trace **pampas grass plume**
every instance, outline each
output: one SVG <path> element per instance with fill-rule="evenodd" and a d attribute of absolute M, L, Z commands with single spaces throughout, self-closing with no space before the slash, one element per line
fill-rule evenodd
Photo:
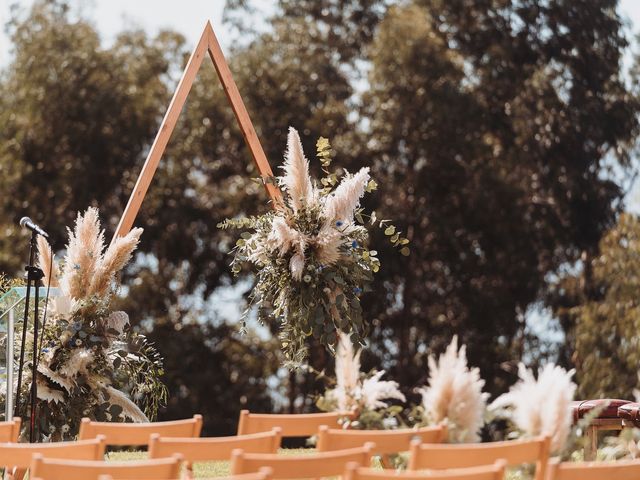
<path fill-rule="evenodd" d="M 102 258 L 96 273 L 91 281 L 88 293 L 91 295 L 104 295 L 110 286 L 114 277 L 130 260 L 133 252 L 136 248 L 143 230 L 142 228 L 133 228 L 126 236 L 117 238 L 109 247 Z"/>
<path fill-rule="evenodd" d="M 368 167 L 364 167 L 354 175 L 350 175 L 346 176 L 335 190 L 325 201 L 323 213 L 328 222 L 332 223 L 338 220 L 348 222 L 352 221 L 355 210 L 358 206 L 361 198 L 364 194 L 365 190 L 370 178 Z"/>
<path fill-rule="evenodd" d="M 555 454 L 561 453 L 570 433 L 572 421 L 570 406 L 576 390 L 576 384 L 571 380 L 575 370 L 567 371 L 561 367 L 551 364 L 547 364 L 539 371 L 537 380 L 532 370 L 528 369 L 521 363 L 518 370 L 519 380 L 509 391 L 496 399 L 489 408 L 493 410 L 508 407 L 511 411 L 511 418 L 517 427 L 530 437 L 548 434 L 551 438 L 551 451 Z"/>
<path fill-rule="evenodd" d="M 285 173 L 281 180 L 283 186 L 289 195 L 292 209 L 296 212 L 306 204 L 314 202 L 315 195 L 314 190 L 309 174 L 309 164 L 304 154 L 300 138 L 297 131 L 292 127 L 290 127 L 287 142 L 287 151 L 285 155 L 285 161 L 282 167 Z"/>
<path fill-rule="evenodd" d="M 458 350 L 458 339 L 455 335 L 452 341 L 443 354 L 439 358 L 437 362 L 433 356 L 428 358 L 429 370 L 429 376 L 428 385 L 418 390 L 423 396 L 423 405 L 427 414 L 434 423 L 446 422 L 449 426 L 449 431 L 453 441 L 460 442 L 471 442 L 480 441 L 479 432 L 482 426 L 486 406 L 487 394 L 482 393 L 485 382 L 481 379 L 478 368 L 468 368 L 465 345 Z"/>
<path fill-rule="evenodd" d="M 87 289 L 92 279 L 95 275 L 96 268 L 99 262 L 104 245 L 104 232 L 100 230 L 97 208 L 89 207 L 83 215 L 79 213 L 76 220 L 74 231 L 69 233 L 69 240 L 61 282 L 63 288 L 70 297 L 77 299 L 87 296 Z"/>
<path fill-rule="evenodd" d="M 46 239 L 41 236 L 37 236 L 38 260 L 38 267 L 44 272 L 43 283 L 45 286 L 49 285 L 52 287 L 59 287 L 58 278 L 58 266 L 50 246 Z"/>

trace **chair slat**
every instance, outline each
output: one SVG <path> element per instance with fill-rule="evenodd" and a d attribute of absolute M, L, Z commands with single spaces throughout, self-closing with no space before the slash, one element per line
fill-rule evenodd
<path fill-rule="evenodd" d="M 384 470 L 359 467 L 355 464 L 349 464 L 343 476 L 344 480 L 380 480 L 393 478 L 399 480 L 503 480 L 506 464 L 505 460 L 499 460 L 492 465 L 473 467 L 461 469 L 450 469 L 442 471 L 416 472 L 409 471 L 399 472 L 396 470 Z"/>
<path fill-rule="evenodd" d="M 235 475 L 259 471 L 260 467 L 268 467 L 272 469 L 274 478 L 290 479 L 295 478 L 314 478 L 338 476 L 342 474 L 349 462 L 354 462 L 360 465 L 370 465 L 372 451 L 375 447 L 374 443 L 362 447 L 353 449 L 302 455 L 262 454 L 253 454 L 245 453 L 241 450 L 233 451 L 231 465 L 231 474 Z"/>
<path fill-rule="evenodd" d="M 369 442 L 373 442 L 376 446 L 375 454 L 391 454 L 409 450 L 411 441 L 418 440 L 424 443 L 439 443 L 445 441 L 447 434 L 446 426 L 433 426 L 416 429 L 376 430 L 356 430 L 332 429 L 322 425 L 318 432 L 317 450 L 321 452 L 360 447 Z"/>
<path fill-rule="evenodd" d="M 17 442 L 20 434 L 21 424 L 21 417 L 15 417 L 10 421 L 0 422 L 0 442 L 4 443 L 9 442 Z"/>
<path fill-rule="evenodd" d="M 608 462 L 588 462 L 584 463 L 562 462 L 556 460 L 550 462 L 547 476 L 547 480 L 636 480 L 640 479 L 640 460 L 636 460 Z"/>
<path fill-rule="evenodd" d="M 164 437 L 199 437 L 202 427 L 202 415 L 195 415 L 190 419 L 163 422 L 133 423 L 97 422 L 83 417 L 80 427 L 78 438 L 82 440 L 90 438 L 94 438 L 98 435 L 105 435 L 107 445 L 117 445 L 121 446 L 130 445 L 147 445 L 152 434 L 158 434 Z"/>
<path fill-rule="evenodd" d="M 33 454 L 39 454 L 45 458 L 50 458 L 72 460 L 103 460 L 106 446 L 104 436 L 98 436 L 97 438 L 88 440 L 73 442 L 33 443 L 0 443 L 0 465 L 7 467 L 16 467 L 22 469 L 29 468 Z"/>
<path fill-rule="evenodd" d="M 503 459 L 511 466 L 527 463 L 536 463 L 536 480 L 542 480 L 547 469 L 550 446 L 550 437 L 546 436 L 532 439 L 497 442 L 461 444 L 424 444 L 414 441 L 411 445 L 408 470 L 460 468 L 475 467 Z"/>
<path fill-rule="evenodd" d="M 187 462 L 228 460 L 234 450 L 241 449 L 248 453 L 276 453 L 281 443 L 280 428 L 275 428 L 271 431 L 253 434 L 224 437 L 198 438 L 178 438 L 162 437 L 157 434 L 152 435 L 149 444 L 149 458 L 163 458 L 179 452 Z"/>
<path fill-rule="evenodd" d="M 48 459 L 39 454 L 34 454 L 29 472 L 32 477 L 44 480 L 98 480 L 101 475 L 109 475 L 114 479 L 134 478 L 138 480 L 168 480 L 180 478 L 180 465 L 182 458 L 178 455 L 168 458 L 140 461 L 113 462 L 97 461 L 83 461 Z"/>
<path fill-rule="evenodd" d="M 316 434 L 320 426 L 325 425 L 331 428 L 340 428 L 339 420 L 350 414 L 339 412 L 304 414 L 265 414 L 251 413 L 247 410 L 241 410 L 237 434 L 242 435 L 270 431 L 275 427 L 281 427 L 282 437 L 298 437 L 311 436 Z"/>

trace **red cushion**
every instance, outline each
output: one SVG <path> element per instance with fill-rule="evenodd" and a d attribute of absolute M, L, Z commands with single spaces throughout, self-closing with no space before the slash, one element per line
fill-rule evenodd
<path fill-rule="evenodd" d="M 618 416 L 623 419 L 635 423 L 636 425 L 640 424 L 640 403 L 631 402 L 621 406 L 618 409 Z"/>
<path fill-rule="evenodd" d="M 574 401 L 571 406 L 574 422 L 576 422 L 594 409 L 606 405 L 598 415 L 596 418 L 603 419 L 614 418 L 618 418 L 618 409 L 623 406 L 631 403 L 631 401 L 618 399 L 595 399 L 593 400 Z"/>

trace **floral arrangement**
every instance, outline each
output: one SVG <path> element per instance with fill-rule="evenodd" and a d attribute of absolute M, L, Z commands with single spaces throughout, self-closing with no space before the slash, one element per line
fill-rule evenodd
<path fill-rule="evenodd" d="M 159 407 L 166 399 L 167 390 L 159 379 L 163 372 L 162 359 L 145 337 L 131 332 L 126 312 L 111 310 L 111 304 L 118 285 L 115 277 L 129 261 L 143 231 L 137 227 L 124 237 L 117 238 L 105 251 L 104 234 L 100 227 L 97 209 L 89 208 L 84 215 L 78 214 L 74 230 L 70 231 L 66 255 L 61 265 L 54 260 L 49 245 L 43 240 L 39 240 L 39 264 L 45 274 L 44 283 L 59 287 L 62 294 L 50 300 L 48 320 L 40 342 L 37 383 L 39 429 L 41 438 L 55 441 L 74 438 L 77 434 L 81 417 L 87 417 L 101 421 L 123 421 L 144 422 L 155 416 Z M 25 369 L 23 398 L 27 398 L 31 382 L 30 369 Z"/>
<path fill-rule="evenodd" d="M 484 422 L 484 417 L 488 395 L 482 392 L 485 382 L 480 377 L 479 368 L 468 368 L 466 353 L 466 349 L 464 345 L 458 349 L 458 339 L 455 335 L 443 354 L 441 354 L 437 362 L 432 354 L 428 357 L 429 373 L 428 385 L 417 390 L 422 394 L 424 416 L 423 423 L 432 424 L 447 423 L 450 441 L 457 443 L 466 442 L 476 442 L 480 439 L 479 434 Z"/>
<path fill-rule="evenodd" d="M 306 356 L 306 338 L 311 337 L 333 350 L 338 338 L 337 329 L 347 333 L 358 343 L 362 343 L 367 327 L 362 315 L 360 295 L 370 290 L 373 274 L 379 270 L 380 264 L 376 251 L 368 249 L 368 232 L 364 225 L 365 221 L 384 228 L 392 243 L 405 255 L 409 254 L 408 241 L 386 220 L 378 220 L 374 213 L 367 217 L 359 206 L 362 196 L 376 188 L 376 183 L 370 178 L 369 168 L 365 167 L 354 174 L 345 172 L 338 183 L 338 175 L 329 171 L 333 153 L 329 141 L 321 137 L 317 143 L 317 153 L 325 175 L 318 184 L 309 177 L 309 163 L 304 154 L 298 133 L 290 128 L 282 177 L 267 180 L 278 184 L 283 192 L 283 200 L 275 204 L 272 211 L 257 217 L 228 219 L 218 227 L 249 229 L 242 234 L 233 251 L 232 271 L 236 274 L 240 272 L 243 264 L 249 263 L 256 273 L 256 283 L 250 295 L 250 304 L 247 311 L 256 306 L 259 322 L 268 322 L 272 315 L 279 323 L 281 343 L 288 363 L 300 365 Z"/>
<path fill-rule="evenodd" d="M 497 415 L 511 420 L 517 430 L 517 436 L 531 437 L 548 434 L 551 438 L 551 454 L 562 454 L 571 432 L 572 421 L 570 405 L 576 390 L 576 384 L 571 380 L 575 370 L 567 371 L 560 367 L 553 364 L 547 364 L 539 371 L 537 380 L 532 371 L 528 369 L 521 363 L 519 367 L 519 381 L 506 393 L 497 398 L 490 406 L 490 410 L 497 413 Z"/>
<path fill-rule="evenodd" d="M 398 383 L 394 381 L 386 381 L 380 380 L 386 371 L 372 372 L 365 374 L 360 371 L 360 361 L 361 349 L 356 352 L 348 335 L 340 332 L 335 361 L 335 386 L 324 393 L 316 403 L 321 410 L 343 412 L 350 415 L 345 416 L 345 427 L 363 429 L 386 429 L 398 426 L 397 414 L 402 411 L 402 407 L 389 405 L 385 400 L 395 399 L 405 402 L 406 398 L 399 389 Z"/>

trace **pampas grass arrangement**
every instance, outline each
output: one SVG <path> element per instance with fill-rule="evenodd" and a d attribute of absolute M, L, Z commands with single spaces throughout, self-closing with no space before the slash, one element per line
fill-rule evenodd
<path fill-rule="evenodd" d="M 519 380 L 508 392 L 499 397 L 491 404 L 490 409 L 499 415 L 511 420 L 521 433 L 528 438 L 548 434 L 551 438 L 551 451 L 555 454 L 561 454 L 571 431 L 572 420 L 570 406 L 576 390 L 576 386 L 572 379 L 575 370 L 567 371 L 561 367 L 551 364 L 547 364 L 539 371 L 537 380 L 532 370 L 526 368 L 521 362 L 518 369 Z"/>
<path fill-rule="evenodd" d="M 364 167 L 354 174 L 345 172 L 340 182 L 337 175 L 328 170 L 333 152 L 327 140 L 321 138 L 317 144 L 317 153 L 325 175 L 317 184 L 309 175 L 310 165 L 304 153 L 297 130 L 290 128 L 288 136 L 282 177 L 267 180 L 278 183 L 283 191 L 283 200 L 274 206 L 274 210 L 258 217 L 230 219 L 220 224 L 220 228 L 245 228 L 233 251 L 232 271 L 237 275 L 245 264 L 250 265 L 256 277 L 247 313 L 256 306 L 259 321 L 265 323 L 274 320 L 280 327 L 281 344 L 289 365 L 300 365 L 306 357 L 306 341 L 310 336 L 334 351 L 338 339 L 337 330 L 343 330 L 361 344 L 368 327 L 362 315 L 360 296 L 369 290 L 373 275 L 381 267 L 376 252 L 367 247 L 369 236 L 364 224 L 365 216 L 359 205 L 364 193 L 375 190 L 376 184 L 370 177 L 368 167 Z M 367 222 L 384 228 L 392 244 L 406 256 L 409 252 L 407 239 L 385 220 L 378 220 L 372 213 Z"/>
<path fill-rule="evenodd" d="M 356 351 L 352 342 L 348 335 L 339 331 L 339 339 L 336 353 L 335 366 L 336 381 L 334 388 L 327 390 L 317 403 L 322 410 L 329 411 L 350 412 L 352 415 L 349 421 L 349 426 L 361 428 L 381 427 L 385 409 L 389 407 L 389 400 L 407 401 L 405 397 L 400 390 L 397 382 L 381 380 L 386 371 L 373 372 L 366 374 L 360 371 L 361 366 L 360 361 L 361 350 Z M 362 424 L 365 417 L 368 422 L 375 421 L 378 425 Z"/>
<path fill-rule="evenodd" d="M 60 286 L 61 295 L 50 299 L 50 318 L 42 338 L 42 351 L 38 367 L 39 428 L 41 440 L 70 440 L 77 434 L 81 417 L 87 417 L 101 421 L 147 421 L 155 416 L 158 406 L 166 400 L 166 389 L 159 379 L 162 374 L 162 359 L 145 338 L 130 331 L 128 315 L 124 312 L 112 311 L 111 303 L 118 287 L 117 276 L 130 260 L 143 230 L 134 228 L 128 235 L 117 239 L 105 250 L 104 231 L 100 228 L 98 209 L 90 208 L 83 214 L 78 214 L 74 229 L 70 230 L 66 254 L 61 265 L 57 264 L 47 243 L 43 241 L 38 243 L 39 263 L 45 273 L 45 282 Z M 31 381 L 30 373 L 26 373 L 25 395 Z M 137 404 L 130 398 L 136 398 Z"/>
<path fill-rule="evenodd" d="M 434 424 L 447 423 L 451 442 L 476 442 L 480 440 L 479 433 L 483 425 L 483 421 L 488 395 L 482 392 L 485 382 L 480 377 L 479 368 L 468 368 L 466 353 L 466 349 L 464 345 L 458 349 L 458 339 L 455 335 L 450 344 L 442 355 L 436 360 L 433 355 L 428 356 L 429 376 L 428 385 L 418 390 L 422 395 L 424 411 L 429 422 Z"/>

